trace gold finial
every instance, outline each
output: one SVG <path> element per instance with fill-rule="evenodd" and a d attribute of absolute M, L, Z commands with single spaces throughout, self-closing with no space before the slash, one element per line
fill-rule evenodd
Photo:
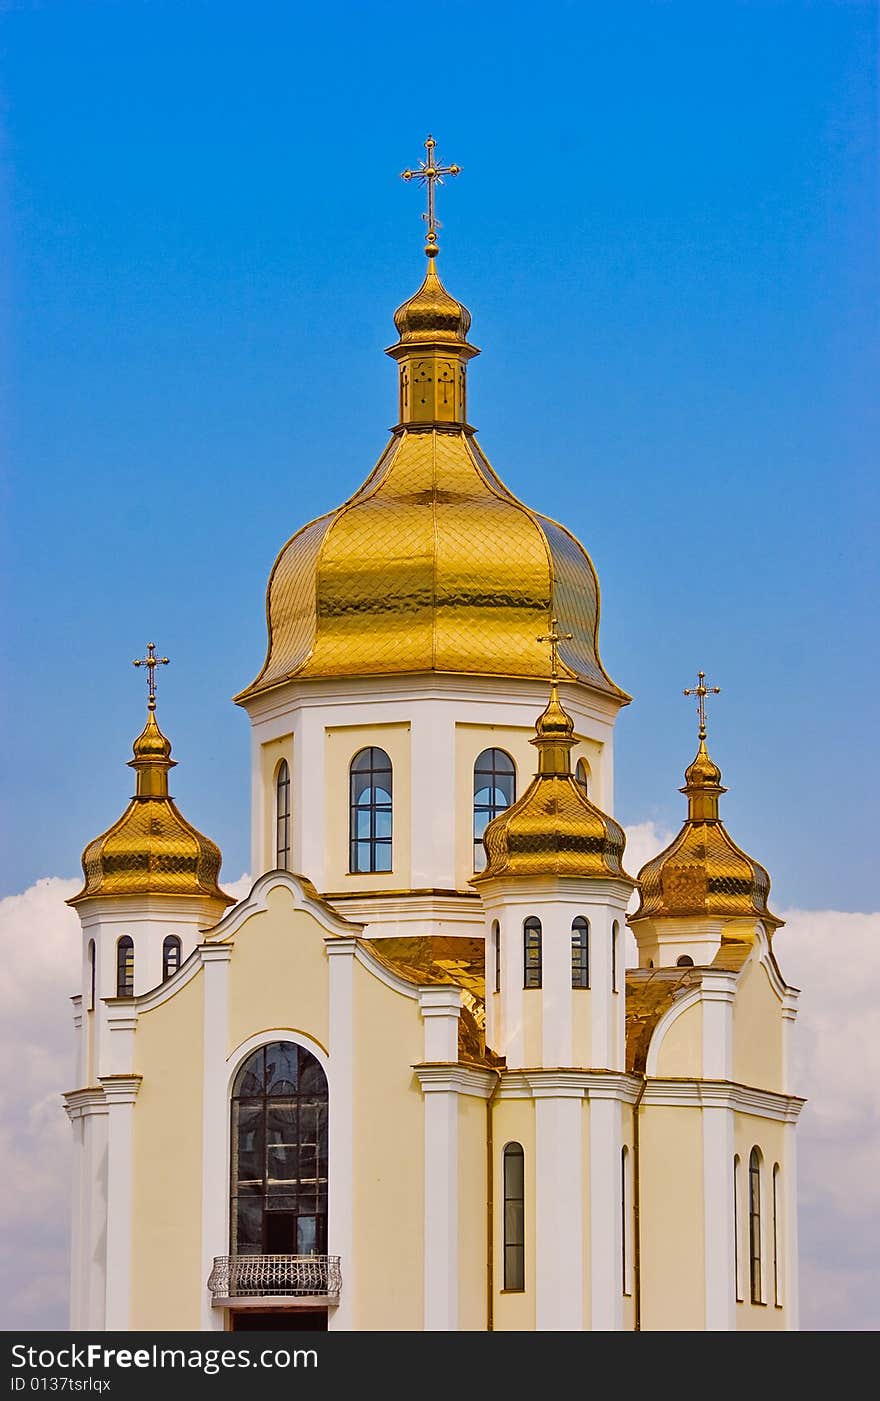
<path fill-rule="evenodd" d="M 721 688 L 717 686 L 709 687 L 705 685 L 705 675 L 704 671 L 698 671 L 698 684 L 694 687 L 684 689 L 683 693 L 685 697 L 698 696 L 699 734 L 699 739 L 703 742 L 706 738 L 706 723 L 705 700 L 707 696 L 711 694 L 715 695 L 720 694 Z"/>
<path fill-rule="evenodd" d="M 417 170 L 407 169 L 401 173 L 401 178 L 408 182 L 414 179 L 427 186 L 427 212 L 421 215 L 427 224 L 426 243 L 425 252 L 429 258 L 436 257 L 438 251 L 437 228 L 441 227 L 435 216 L 435 185 L 444 183 L 443 176 L 449 175 L 456 176 L 461 173 L 461 167 L 455 164 L 444 166 L 437 161 L 434 154 L 436 145 L 434 138 L 429 134 L 425 142 L 426 159 L 421 162 Z"/>
<path fill-rule="evenodd" d="M 133 660 L 134 667 L 146 666 L 148 670 L 148 709 L 154 712 L 156 705 L 155 668 L 159 665 L 169 664 L 170 659 L 166 657 L 155 657 L 155 644 L 151 641 L 147 646 L 147 657 Z"/>
<path fill-rule="evenodd" d="M 573 635 L 569 633 L 560 634 L 556 631 L 558 622 L 557 617 L 551 617 L 550 624 L 551 630 L 549 634 L 538 636 L 536 640 L 540 643 L 548 643 L 550 647 L 551 663 L 551 680 L 554 685 L 558 682 L 558 650 L 560 641 L 572 640 Z"/>

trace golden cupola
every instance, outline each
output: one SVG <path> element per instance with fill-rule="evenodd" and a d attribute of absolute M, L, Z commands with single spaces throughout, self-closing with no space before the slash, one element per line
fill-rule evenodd
<path fill-rule="evenodd" d="M 538 749 L 538 773 L 520 799 L 488 824 L 483 839 L 487 857 L 486 868 L 470 882 L 476 886 L 497 877 L 538 876 L 613 878 L 635 884 L 621 865 L 626 839 L 622 827 L 591 802 L 571 771 L 570 751 L 576 742 L 573 721 L 561 705 L 554 677 L 548 705 L 537 720 L 535 735 L 530 742 Z"/>
<path fill-rule="evenodd" d="M 567 529 L 525 505 L 504 486 L 478 445 L 467 415 L 467 365 L 479 351 L 468 340 L 471 318 L 468 309 L 445 289 L 438 274 L 436 234 L 429 224 L 426 273 L 419 289 L 394 313 L 398 339 L 387 351 L 398 366 L 398 423 L 384 452 L 363 485 L 343 504 L 297 531 L 279 552 L 267 589 L 268 649 L 260 675 L 235 698 L 242 703 L 289 680 L 427 672 L 537 678 L 545 674 L 533 640 L 551 614 L 565 618 L 572 637 L 561 647 L 561 677 L 585 684 L 620 706 L 630 699 L 605 672 L 598 650 L 599 588 L 595 570 L 585 549 Z M 457 174 L 457 168 L 430 166 L 404 175 L 422 177 L 424 169 Z"/>
<path fill-rule="evenodd" d="M 177 764 L 171 758 L 171 743 L 156 724 L 155 703 L 151 698 L 146 725 L 133 744 L 133 758 L 127 763 L 136 771 L 136 794 L 118 821 L 88 844 L 82 857 L 85 886 L 66 903 L 74 906 L 88 898 L 107 896 L 150 895 L 196 896 L 231 905 L 235 901 L 218 886 L 222 855 L 217 845 L 191 825 L 180 813 L 168 791 L 168 771 Z"/>
<path fill-rule="evenodd" d="M 680 790 L 688 799 L 688 817 L 674 841 L 641 869 L 638 878 L 640 905 L 627 922 L 631 925 L 664 919 L 711 918 L 761 920 L 771 932 L 784 923 L 767 908 L 771 880 L 766 869 L 737 846 L 727 832 L 719 814 L 719 798 L 726 790 L 721 784 L 721 770 L 711 758 L 706 747 L 705 727 L 701 720 L 698 752 L 685 772 L 685 786 Z"/>

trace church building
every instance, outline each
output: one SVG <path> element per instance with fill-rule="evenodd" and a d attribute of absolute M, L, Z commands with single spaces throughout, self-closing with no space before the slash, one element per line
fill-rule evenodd
<path fill-rule="evenodd" d="M 470 314 L 438 277 L 434 184 L 459 168 L 439 166 L 431 138 L 420 169 L 403 173 L 428 187 L 427 264 L 421 287 L 395 312 L 398 421 L 372 472 L 342 505 L 294 531 L 268 577 L 268 652 L 256 678 L 235 697 L 251 723 L 251 892 L 237 904 L 220 887 L 220 850 L 184 818 L 169 791 L 172 746 L 157 723 L 154 644 L 147 649 L 148 715 L 132 749 L 136 791 L 120 819 L 84 848 L 84 886 L 70 901 L 82 922 L 82 982 L 73 1000 L 78 1059 L 65 1103 L 73 1130 L 71 1328 L 82 1330 L 777 1330 L 798 1328 L 795 1127 L 802 1104 L 790 1082 L 789 1042 L 798 1000 L 775 961 L 768 872 L 729 837 L 719 809 L 724 787 L 706 745 L 705 676 L 698 676 L 699 747 L 685 774 L 686 817 L 676 839 L 634 876 L 626 871 L 625 834 L 612 815 L 614 719 L 631 698 L 609 676 L 598 653 L 599 585 L 588 553 L 570 531 L 513 496 L 487 461 L 467 414 Z M 639 966 L 625 967 L 625 926 L 635 933 Z"/>

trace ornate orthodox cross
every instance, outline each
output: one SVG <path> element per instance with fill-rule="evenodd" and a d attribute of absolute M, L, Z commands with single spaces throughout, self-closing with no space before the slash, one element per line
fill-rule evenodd
<path fill-rule="evenodd" d="M 155 668 L 159 665 L 169 664 L 170 659 L 166 657 L 155 657 L 155 644 L 151 641 L 147 646 L 147 657 L 133 660 L 134 667 L 146 666 L 148 670 L 148 709 L 154 712 L 156 703 Z"/>
<path fill-rule="evenodd" d="M 717 686 L 709 687 L 705 685 L 705 675 L 704 671 L 698 671 L 698 684 L 691 688 L 685 688 L 683 693 L 686 697 L 693 696 L 698 696 L 699 732 L 699 740 L 706 740 L 706 723 L 705 700 L 707 696 L 711 694 L 715 695 L 720 694 L 721 688 Z"/>
<path fill-rule="evenodd" d="M 546 643 L 550 644 L 551 666 L 551 681 L 556 684 L 558 678 L 558 650 L 560 641 L 572 640 L 572 633 L 558 634 L 557 629 L 558 618 L 552 617 L 550 621 L 551 629 L 550 634 L 539 636 L 536 640 L 540 643 Z"/>
<path fill-rule="evenodd" d="M 461 167 L 455 164 L 444 166 L 439 164 L 434 155 L 436 144 L 434 138 L 429 134 L 425 142 L 426 157 L 416 170 L 408 169 L 401 173 L 401 178 L 408 182 L 414 179 L 427 186 L 427 212 L 421 215 L 428 225 L 426 237 L 426 253 L 430 256 L 435 256 L 438 250 L 438 243 L 436 231 L 439 226 L 435 216 L 435 185 L 444 183 L 443 177 L 447 175 L 456 176 L 461 173 Z"/>

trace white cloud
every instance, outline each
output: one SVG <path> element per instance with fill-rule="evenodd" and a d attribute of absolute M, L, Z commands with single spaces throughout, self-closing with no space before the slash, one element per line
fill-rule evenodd
<path fill-rule="evenodd" d="M 876 1034 L 876 1008 L 880 1000 L 880 915 L 791 910 L 773 943 L 785 979 L 802 989 L 794 1057 L 794 1087 L 808 1099 L 799 1128 L 802 1326 L 808 1329 L 877 1329 L 880 1292 L 880 1171 L 880 1039 Z M 0 900 L 0 942 L 5 953 L 0 980 L 0 1060 L 6 1071 L 0 1082 L 0 1174 L 7 1187 L 0 1201 L 0 1220 L 6 1264 L 0 1265 L 0 1296 L 6 1301 L 3 1328 L 65 1328 L 68 1279 L 67 1251 L 71 1136 L 59 1095 L 71 1086 L 73 1047 L 70 995 L 78 984 L 80 952 L 79 921 L 63 901 L 78 888 L 78 882 L 54 878 L 40 881 L 22 894 Z M 671 836 L 645 822 L 628 829 L 627 866 L 635 873 Z M 250 889 L 249 877 L 225 887 L 239 899 Z"/>

